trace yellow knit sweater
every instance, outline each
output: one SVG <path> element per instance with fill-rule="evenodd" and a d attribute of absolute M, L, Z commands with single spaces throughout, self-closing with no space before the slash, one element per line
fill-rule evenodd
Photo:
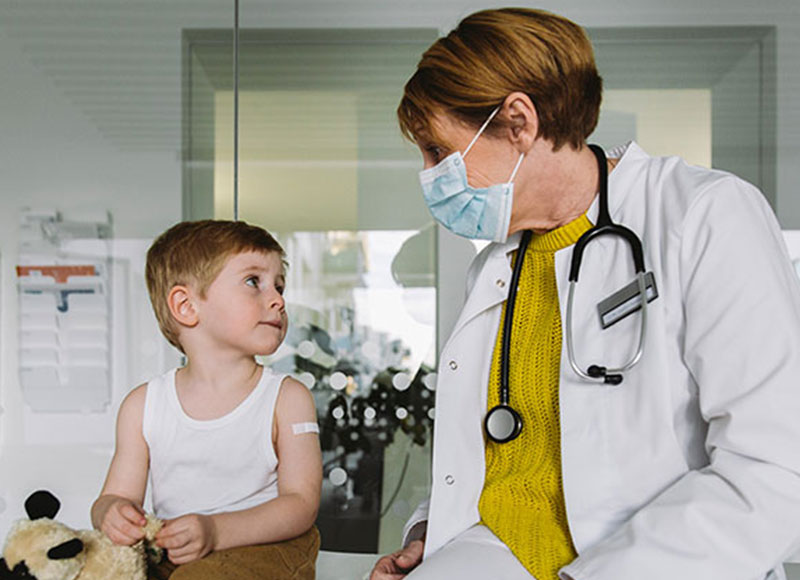
<path fill-rule="evenodd" d="M 576 557 L 567 522 L 561 475 L 559 402 L 559 378 L 562 332 L 554 263 L 555 251 L 573 245 L 581 235 L 592 226 L 585 215 L 564 226 L 542 235 L 534 235 L 527 250 L 520 278 L 514 313 L 509 370 L 510 404 L 521 416 L 524 425 L 520 436 L 511 442 L 498 444 L 486 439 L 486 478 L 479 505 L 482 522 L 498 536 L 537 580 L 556 580 L 558 570 Z M 497 336 L 488 389 L 488 410 L 499 403 L 500 356 L 502 335 L 502 319 Z"/>

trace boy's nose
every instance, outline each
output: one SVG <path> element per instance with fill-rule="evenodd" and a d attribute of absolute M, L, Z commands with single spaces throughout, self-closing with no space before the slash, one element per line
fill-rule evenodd
<path fill-rule="evenodd" d="M 280 310 L 285 310 L 285 300 L 282 294 L 276 291 L 270 296 L 269 303 L 270 307 L 276 307 Z"/>

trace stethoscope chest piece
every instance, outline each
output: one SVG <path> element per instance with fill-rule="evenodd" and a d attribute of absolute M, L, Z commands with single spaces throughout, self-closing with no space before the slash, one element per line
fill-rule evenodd
<path fill-rule="evenodd" d="M 490 439 L 497 443 L 505 443 L 514 439 L 520 434 L 522 427 L 522 421 L 520 415 L 512 408 L 508 405 L 504 404 L 499 404 L 491 409 L 486 416 L 484 421 L 485 431 Z"/>
<path fill-rule="evenodd" d="M 505 443 L 517 438 L 522 429 L 522 420 L 520 414 L 509 405 L 509 367 L 510 347 L 513 318 L 513 312 L 516 300 L 516 295 L 525 255 L 533 233 L 527 229 L 523 234 L 515 262 L 510 285 L 502 331 L 501 350 L 499 404 L 493 407 L 487 414 L 484 420 L 484 429 L 489 439 L 497 443 Z"/>

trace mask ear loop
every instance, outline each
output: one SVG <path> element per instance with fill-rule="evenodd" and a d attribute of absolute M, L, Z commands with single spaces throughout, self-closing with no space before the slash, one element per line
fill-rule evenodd
<path fill-rule="evenodd" d="M 495 108 L 480 128 L 467 147 L 462 155 L 462 159 L 466 156 L 488 125 L 500 110 L 502 105 L 499 106 Z M 524 158 L 525 154 L 521 153 L 515 166 L 509 178 L 506 183 L 511 183 L 515 177 Z"/>
<path fill-rule="evenodd" d="M 521 153 L 515 166 L 511 174 L 511 175 L 507 181 L 507 183 L 512 183 L 523 160 L 525 156 L 525 153 Z"/>
<path fill-rule="evenodd" d="M 500 110 L 501 106 L 495 108 L 487 119 L 480 128 L 467 147 L 462 155 L 462 158 L 466 156 L 472 147 L 485 129 L 491 121 Z"/>

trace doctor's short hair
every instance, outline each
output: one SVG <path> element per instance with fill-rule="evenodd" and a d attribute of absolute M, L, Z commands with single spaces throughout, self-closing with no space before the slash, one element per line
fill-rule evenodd
<path fill-rule="evenodd" d="M 172 316 L 168 304 L 168 294 L 177 285 L 190 285 L 203 297 L 224 266 L 228 259 L 238 254 L 252 251 L 279 254 L 285 268 L 286 263 L 284 250 L 274 237 L 263 228 L 240 221 L 216 220 L 183 221 L 168 229 L 155 240 L 147 252 L 145 271 L 146 284 L 157 321 L 164 336 L 173 345 L 183 352 L 179 339 L 179 328 Z"/>
<path fill-rule="evenodd" d="M 421 139 L 446 146 L 431 122 L 436 113 L 449 114 L 470 126 L 479 127 L 508 95 L 517 91 L 527 94 L 535 105 L 539 121 L 538 136 L 551 141 L 556 151 L 566 144 L 578 150 L 597 126 L 602 92 L 602 80 L 597 71 L 592 45 L 584 29 L 568 19 L 545 11 L 522 8 L 505 8 L 479 11 L 465 18 L 445 37 L 439 39 L 423 54 L 416 71 L 407 83 L 397 113 L 402 134 L 414 143 Z M 490 134 L 500 134 L 505 125 L 497 117 L 485 130 Z"/>

